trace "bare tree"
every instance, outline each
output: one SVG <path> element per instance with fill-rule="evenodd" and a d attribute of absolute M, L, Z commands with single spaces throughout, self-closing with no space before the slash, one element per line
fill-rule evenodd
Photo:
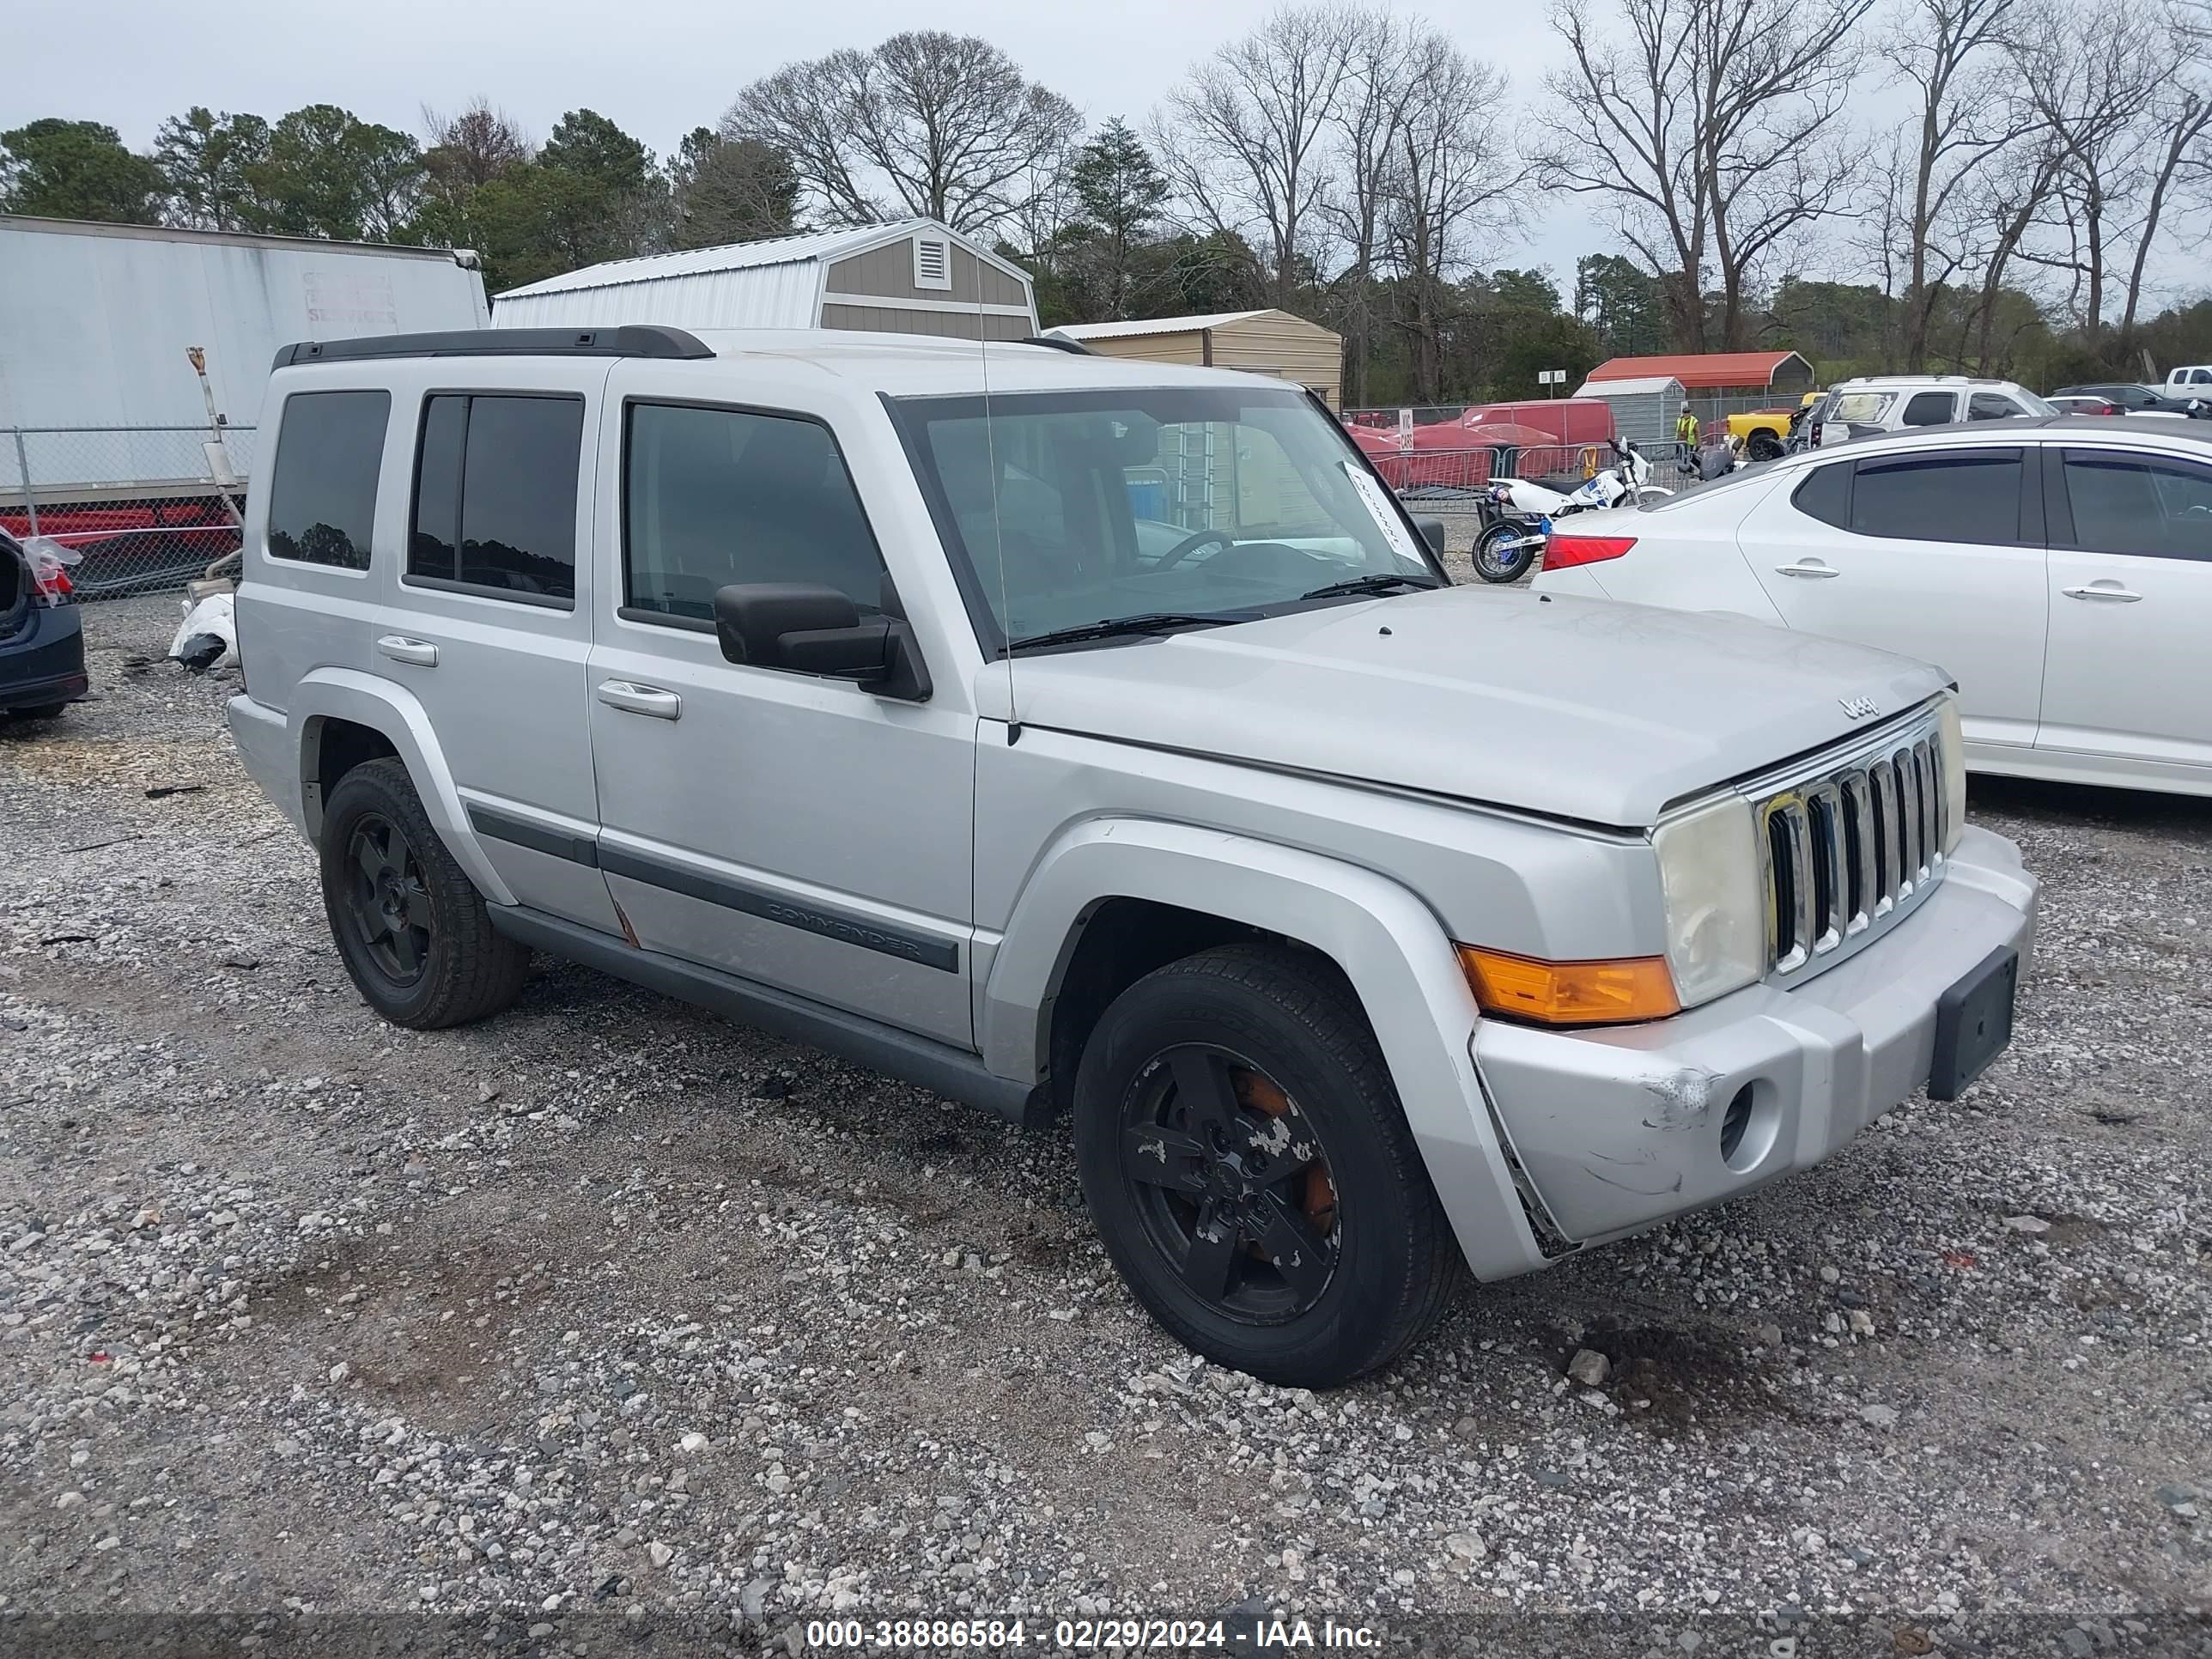
<path fill-rule="evenodd" d="M 1339 7 L 1320 5 L 1279 9 L 1249 36 L 1220 48 L 1169 94 L 1152 125 L 1155 149 L 1186 215 L 1205 231 L 1231 231 L 1259 243 L 1270 300 L 1279 307 L 1291 303 L 1304 266 L 1316 259 L 1328 167 L 1327 137 L 1346 76 L 1352 44 L 1367 26 L 1364 13 Z"/>
<path fill-rule="evenodd" d="M 2118 338 L 2124 349 L 2131 341 L 2139 316 L 2154 243 L 2166 226 L 2166 216 L 2178 192 L 2191 184 L 2212 184 L 2212 30 L 2203 27 L 2212 20 L 2212 0 L 2169 6 L 2165 17 L 2172 40 L 2179 46 L 2148 106 L 2147 124 L 2151 132 L 2148 192 L 2130 273 Z"/>
<path fill-rule="evenodd" d="M 2053 0 L 2039 7 L 2014 57 L 2026 95 L 2060 161 L 2033 240 L 2022 248 L 2022 258 L 2068 278 L 2065 304 L 2086 342 L 2094 349 L 2101 340 L 2116 256 L 2139 228 L 2134 217 L 2145 183 L 2146 109 L 2171 65 L 2158 38 L 2154 14 L 2142 9 L 2108 11 L 2063 8 Z"/>
<path fill-rule="evenodd" d="M 1878 49 L 1896 79 L 1914 93 L 1916 120 L 1897 135 L 1884 184 L 1885 257 L 1902 264 L 1901 346 L 1905 369 L 1917 373 L 1926 368 L 1932 313 L 1972 254 L 1970 193 L 1978 173 L 2033 127 L 2033 117 L 2011 94 L 2006 50 L 2015 43 L 2011 24 L 2021 0 L 1901 0 Z"/>
<path fill-rule="evenodd" d="M 1376 313 L 1376 273 L 1382 258 L 1395 140 L 1415 70 L 1408 33 L 1385 11 L 1360 14 L 1347 44 L 1345 76 L 1328 123 L 1334 132 L 1330 164 L 1336 185 L 1320 204 L 1335 240 L 1346 252 L 1346 268 L 1334 279 L 1332 313 L 1346 346 L 1345 399 L 1354 407 L 1366 404 Z"/>
<path fill-rule="evenodd" d="M 1974 221 L 1980 279 L 1974 301 L 1964 314 L 1957 356 L 1962 367 L 1970 363 L 1982 373 L 1996 373 L 2007 362 L 1997 338 L 2008 283 L 2064 163 L 2064 151 L 2047 129 L 2034 128 L 2023 143 L 2003 153 L 1996 166 L 1985 170 L 1977 196 L 1981 208 Z"/>
<path fill-rule="evenodd" d="M 480 94 L 456 115 L 447 116 L 427 104 L 421 106 L 422 123 L 427 141 L 425 161 L 434 185 L 450 192 L 482 186 L 532 158 L 533 146 L 519 123 Z"/>
<path fill-rule="evenodd" d="M 1595 0 L 1556 0 L 1551 21 L 1570 51 L 1571 66 L 1550 78 L 1551 100 L 1564 115 L 1559 133 L 1534 151 L 1542 178 L 1553 187 L 1597 196 L 1612 204 L 1623 239 L 1664 286 L 1673 330 L 1684 349 L 1704 349 L 1716 331 L 1725 347 L 1747 343 L 1748 295 L 1761 264 L 1815 221 L 1838 210 L 1856 161 L 1837 131 L 1856 65 L 1855 33 L 1873 0 L 1815 0 L 1780 7 L 1745 6 L 1734 0 L 1611 0 L 1601 14 Z M 1710 326 L 1703 286 L 1709 261 L 1720 286 L 1719 315 Z"/>
<path fill-rule="evenodd" d="M 1080 117 L 1067 100 L 1030 81 L 1003 51 L 978 38 L 932 30 L 902 33 L 866 52 L 848 49 L 786 67 L 744 89 L 722 125 L 726 139 L 754 138 L 787 155 L 808 203 L 832 223 L 861 223 L 901 213 L 927 216 L 963 230 L 988 230 L 1028 208 L 1052 157 L 1062 153 L 1081 127 Z"/>
<path fill-rule="evenodd" d="M 1415 397 L 1425 402 L 1442 398 L 1443 327 L 1452 309 L 1453 281 L 1474 268 L 1476 239 L 1503 228 L 1524 176 L 1502 133 L 1505 82 L 1498 70 L 1468 57 L 1439 31 L 1423 28 L 1408 39 L 1407 59 L 1417 66 L 1395 124 L 1386 181 L 1390 258 L 1404 298 L 1400 320 L 1409 338 Z"/>

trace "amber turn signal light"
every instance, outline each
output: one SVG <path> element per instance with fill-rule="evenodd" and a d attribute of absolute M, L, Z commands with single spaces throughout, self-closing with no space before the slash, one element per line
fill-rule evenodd
<path fill-rule="evenodd" d="M 1456 949 L 1473 993 L 1485 1013 L 1558 1025 L 1625 1023 L 1666 1018 L 1680 1011 L 1668 967 L 1662 957 L 1553 963 L 1461 944 Z"/>

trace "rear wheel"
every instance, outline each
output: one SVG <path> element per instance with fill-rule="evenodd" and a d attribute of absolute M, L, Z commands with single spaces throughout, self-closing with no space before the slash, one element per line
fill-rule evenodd
<path fill-rule="evenodd" d="M 484 902 L 429 823 L 402 762 L 389 757 L 363 763 L 344 775 L 326 804 L 319 848 L 325 910 L 334 940 L 359 992 L 374 1010 L 395 1024 L 418 1029 L 439 1029 L 487 1017 L 514 1002 L 526 975 L 529 952 L 493 929 Z"/>
<path fill-rule="evenodd" d="M 1510 520 L 1498 520 L 1486 526 L 1480 534 L 1473 549 L 1472 560 L 1476 574 L 1486 582 L 1502 584 L 1515 581 L 1526 574 L 1534 561 L 1537 549 L 1534 546 L 1511 547 L 1510 544 L 1534 536 L 1534 532 L 1527 525 Z"/>
<path fill-rule="evenodd" d="M 1752 461 L 1765 461 L 1780 458 L 1784 453 L 1784 441 L 1770 429 L 1758 428 L 1751 434 L 1746 444 L 1747 453 Z"/>
<path fill-rule="evenodd" d="M 1284 1386 L 1334 1387 L 1389 1362 L 1433 1322 L 1457 1276 L 1458 1255 L 1379 1052 L 1351 990 L 1328 965 L 1286 947 L 1231 946 L 1171 963 L 1133 985 L 1106 1011 L 1085 1049 L 1077 1083 L 1075 1142 L 1085 1193 L 1111 1260 L 1141 1304 L 1177 1340 L 1215 1362 Z"/>

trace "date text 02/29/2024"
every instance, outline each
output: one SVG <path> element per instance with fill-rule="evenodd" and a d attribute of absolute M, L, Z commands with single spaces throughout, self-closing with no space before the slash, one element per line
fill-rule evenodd
<path fill-rule="evenodd" d="M 1380 1634 L 1364 1626 L 1342 1625 L 1326 1618 L 1317 1626 L 1304 1619 L 1249 1620 L 1108 1618 L 1059 1620 L 1049 1626 L 1024 1620 L 904 1619 L 890 1620 L 840 1619 L 810 1621 L 803 1631 L 807 1649 L 823 1650 L 968 1650 L 987 1651 L 1036 1648 L 1080 1652 L 1105 1650 L 1302 1650 L 1320 1648 L 1374 1650 L 1382 1644 Z"/>

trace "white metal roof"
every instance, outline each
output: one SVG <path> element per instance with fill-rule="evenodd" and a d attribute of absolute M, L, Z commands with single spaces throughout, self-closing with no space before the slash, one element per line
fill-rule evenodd
<path fill-rule="evenodd" d="M 787 264 L 834 261 L 928 230 L 940 234 L 993 265 L 1019 277 L 1026 275 L 971 239 L 927 217 L 909 217 L 858 227 L 806 232 L 728 245 L 608 261 L 501 292 L 499 300 L 652 282 L 672 278 L 749 270 Z"/>
<path fill-rule="evenodd" d="M 1672 392 L 1677 394 L 1684 392 L 1681 384 L 1671 376 L 1662 376 L 1586 381 L 1573 395 L 1577 398 L 1602 398 L 1613 394 L 1646 395 Z"/>
<path fill-rule="evenodd" d="M 1092 324 L 1062 325 L 1048 331 L 1052 335 L 1078 340 L 1200 331 L 1270 314 L 1271 307 L 1225 313 Z"/>

